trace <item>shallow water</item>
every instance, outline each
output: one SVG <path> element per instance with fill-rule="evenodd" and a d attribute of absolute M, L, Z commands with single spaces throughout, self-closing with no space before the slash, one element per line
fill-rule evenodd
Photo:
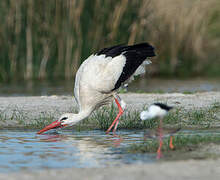
<path fill-rule="evenodd" d="M 127 153 L 126 149 L 130 144 L 141 143 L 146 140 L 143 135 L 151 131 L 148 130 L 137 130 L 139 131 L 132 130 L 128 131 L 122 130 L 118 131 L 118 135 L 114 136 L 110 134 L 106 135 L 104 131 L 94 130 L 96 131 L 75 131 L 63 130 L 61 133 L 53 132 L 41 135 L 37 135 L 35 131 L 11 131 L 2 130 L 0 133 L 0 172 L 4 173 L 25 170 L 32 171 L 41 169 L 62 168 L 70 168 L 72 167 L 83 168 L 116 166 L 125 164 L 152 163 L 156 161 L 156 153 L 135 154 Z M 220 136 L 220 129 L 211 129 L 209 130 L 181 130 L 174 135 L 191 136 L 196 135 L 205 136 L 209 135 Z M 164 137 L 170 136 L 169 134 L 165 134 Z M 164 158 L 168 160 L 169 156 Z M 172 156 L 172 160 L 176 159 Z M 184 160 L 187 157 L 183 157 Z M 177 155 L 177 160 L 179 156 Z"/>
<path fill-rule="evenodd" d="M 129 154 L 125 152 L 124 148 L 132 143 L 139 143 L 143 141 L 143 131 L 130 132 L 128 131 L 120 131 L 120 136 L 115 137 L 111 135 L 107 135 L 102 131 L 77 132 L 67 131 L 62 131 L 62 134 L 57 134 L 36 135 L 36 132 L 26 131 L 0 131 L 0 172 L 9 172 L 23 170 L 32 170 L 50 168 L 86 167 L 103 167 L 111 165 L 111 166 L 123 164 L 150 162 L 155 161 L 155 154 L 144 154 L 140 155 L 136 154 Z"/>
<path fill-rule="evenodd" d="M 205 79 L 201 78 L 181 80 L 179 79 L 162 79 L 152 78 L 139 78 L 129 84 L 128 89 L 129 92 L 154 92 L 152 93 L 159 92 L 169 92 L 167 93 L 176 92 L 188 93 L 201 92 L 216 91 L 220 91 L 220 79 Z M 57 95 L 73 95 L 74 81 L 72 80 L 67 80 L 63 81 L 59 80 L 52 81 L 42 81 L 16 82 L 4 84 L 0 84 L 0 96 L 26 96 Z"/>

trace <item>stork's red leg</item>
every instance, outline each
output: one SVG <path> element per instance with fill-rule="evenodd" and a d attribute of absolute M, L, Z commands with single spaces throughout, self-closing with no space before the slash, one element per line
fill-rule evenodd
<path fill-rule="evenodd" d="M 162 125 L 162 121 L 160 118 L 160 123 L 158 128 L 159 136 L 159 146 L 157 152 L 157 159 L 160 159 L 162 156 L 162 151 L 161 153 L 163 142 L 163 138 Z"/>
<path fill-rule="evenodd" d="M 116 122 L 113 132 L 114 134 L 116 131 L 117 127 L 119 123 L 119 118 Z"/>
<path fill-rule="evenodd" d="M 107 133 L 109 133 L 116 122 L 116 124 L 114 129 L 114 133 L 116 131 L 118 124 L 120 116 L 122 115 L 124 111 L 123 110 L 118 100 L 116 99 L 118 98 L 114 98 L 119 110 L 119 112 L 117 116 L 111 125 L 106 132 Z"/>

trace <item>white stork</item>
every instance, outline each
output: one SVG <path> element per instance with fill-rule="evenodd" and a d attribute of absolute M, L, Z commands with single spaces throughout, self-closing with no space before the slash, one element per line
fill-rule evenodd
<path fill-rule="evenodd" d="M 101 106 L 109 103 L 114 99 L 118 107 L 119 111 L 118 115 L 109 128 L 105 133 L 109 133 L 114 125 L 115 125 L 113 132 L 115 132 L 117 128 L 119 122 L 119 118 L 123 113 L 126 105 L 122 99 L 117 95 L 117 91 L 122 84 L 127 82 L 132 79 L 134 75 L 141 74 L 145 72 L 144 65 L 151 63 L 147 58 L 155 56 L 154 49 L 150 44 L 146 43 L 143 43 L 130 46 L 119 45 L 108 48 L 103 49 L 97 53 L 90 56 L 82 63 L 78 70 L 76 74 L 75 82 L 74 95 L 79 108 L 78 114 L 68 113 L 62 115 L 59 120 L 55 121 L 38 132 L 38 135 L 50 129 L 56 128 L 60 128 L 66 126 L 71 126 L 84 119 L 88 117 L 93 111 Z"/>

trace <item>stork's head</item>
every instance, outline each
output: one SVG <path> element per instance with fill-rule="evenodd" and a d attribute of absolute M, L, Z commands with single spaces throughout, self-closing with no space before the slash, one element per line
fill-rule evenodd
<path fill-rule="evenodd" d="M 51 129 L 61 128 L 74 125 L 75 124 L 79 121 L 79 119 L 77 115 L 78 114 L 69 113 L 65 113 L 67 114 L 64 114 L 57 120 L 53 122 L 49 125 L 44 128 L 37 133 L 38 134 L 42 134 L 42 133 L 47 131 Z"/>
<path fill-rule="evenodd" d="M 63 126 L 71 126 L 75 124 L 79 121 L 79 116 L 78 114 L 70 113 L 66 113 L 62 115 L 61 115 L 58 121 L 62 123 L 60 124 Z"/>

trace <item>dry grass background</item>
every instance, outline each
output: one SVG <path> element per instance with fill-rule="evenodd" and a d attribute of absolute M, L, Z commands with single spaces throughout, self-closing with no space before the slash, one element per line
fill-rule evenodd
<path fill-rule="evenodd" d="M 122 0 L 79 0 L 52 0 L 48 1 L 40 0 L 36 1 L 32 0 L 2 0 L 0 3 L 0 81 L 4 81 L 24 79 L 72 78 L 82 61 L 92 53 L 101 48 L 119 43 L 131 44 L 146 41 L 148 41 L 156 47 L 157 55 L 153 66 L 151 72 L 158 75 L 184 76 L 199 75 L 219 75 L 220 57 L 219 59 L 220 31 L 220 4 L 219 0 L 143 0 L 136 1 Z"/>

